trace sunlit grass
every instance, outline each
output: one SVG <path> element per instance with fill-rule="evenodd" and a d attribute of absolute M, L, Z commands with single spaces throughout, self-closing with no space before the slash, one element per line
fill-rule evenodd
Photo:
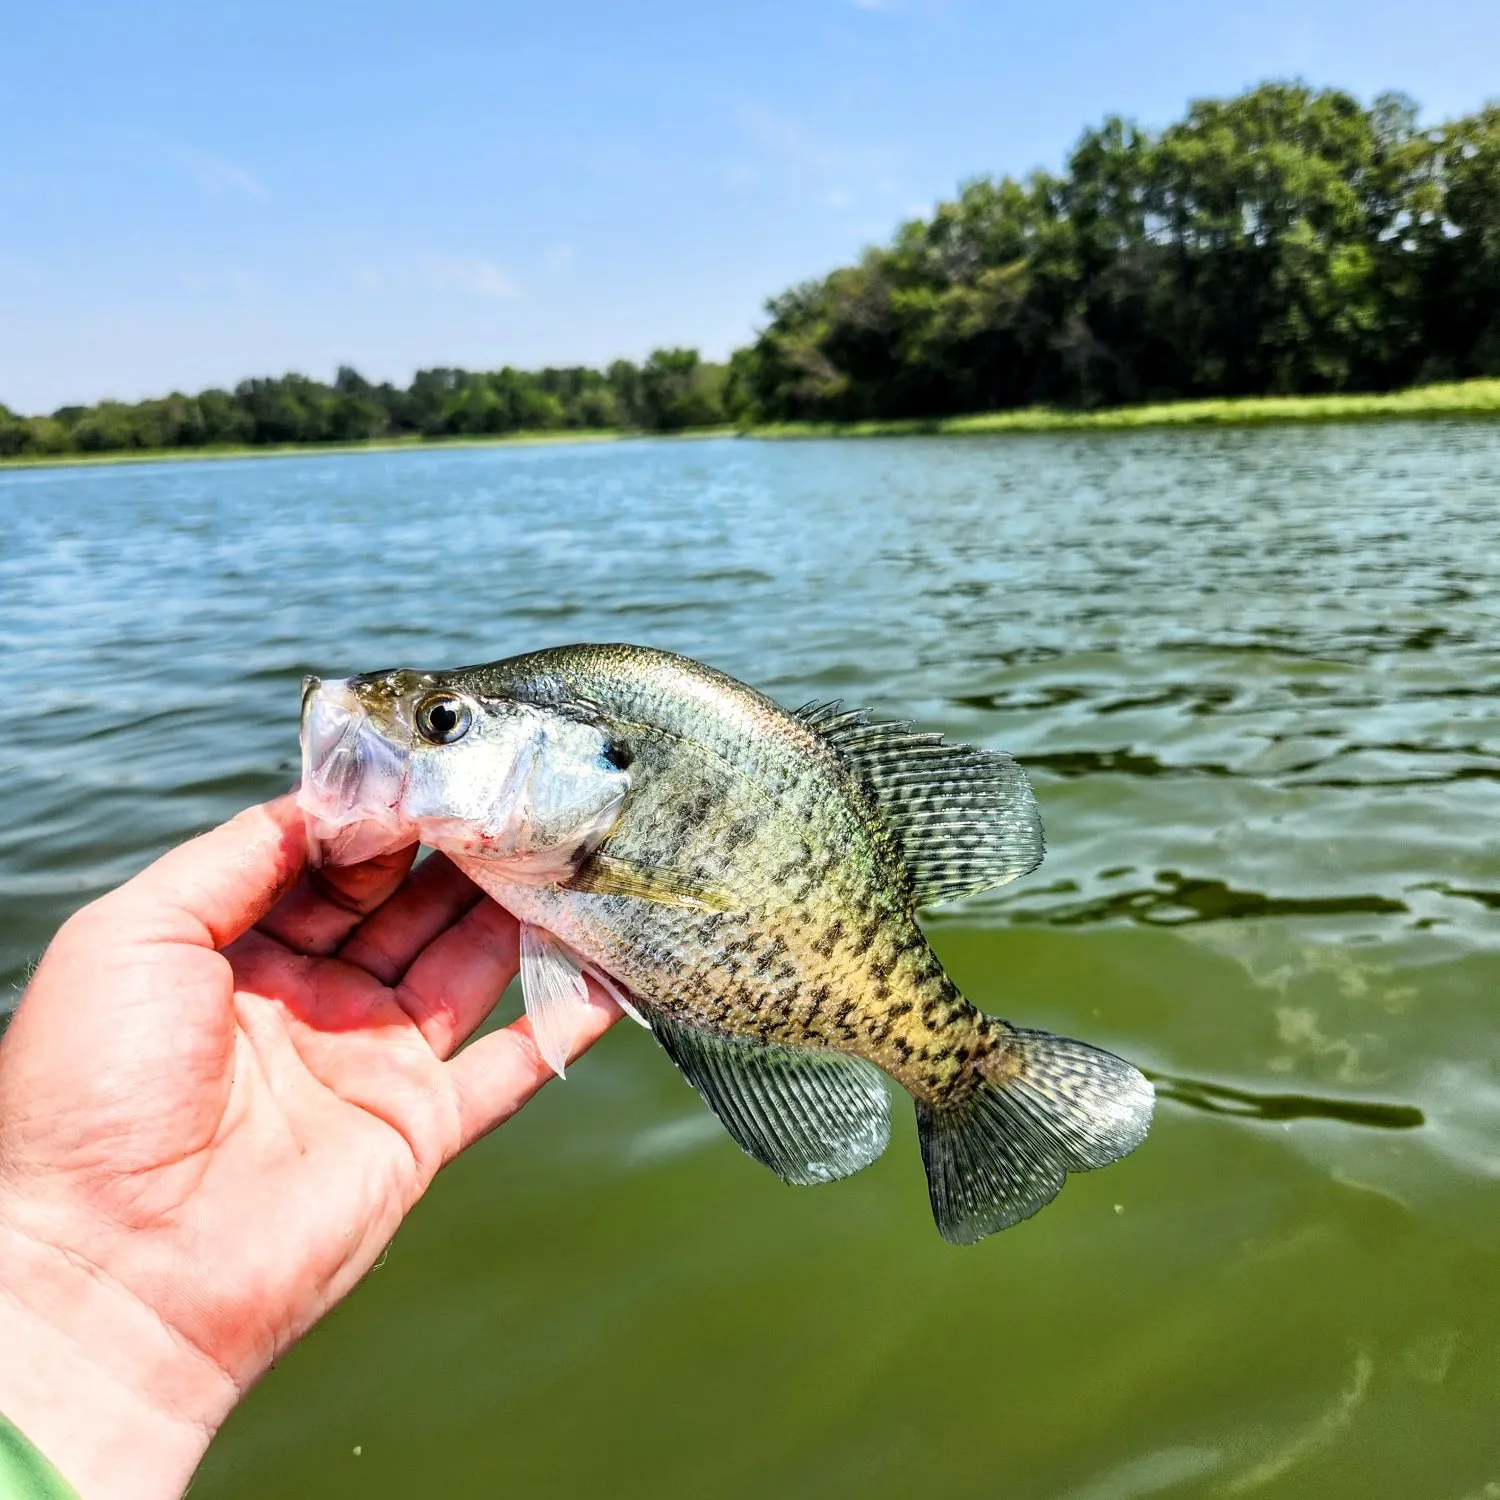
<path fill-rule="evenodd" d="M 1021 433 L 1350 421 L 1387 418 L 1500 417 L 1500 379 L 1482 379 L 1422 387 L 1386 394 L 1245 398 L 1145 404 L 1081 412 L 1038 407 L 948 418 L 866 422 L 846 424 L 788 423 L 753 427 L 752 434 L 763 437 L 860 436 Z"/>

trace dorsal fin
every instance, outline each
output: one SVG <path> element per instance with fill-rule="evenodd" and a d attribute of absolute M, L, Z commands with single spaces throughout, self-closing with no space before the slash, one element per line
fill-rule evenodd
<path fill-rule="evenodd" d="M 947 741 L 939 734 L 915 732 L 908 721 L 871 721 L 866 710 L 847 710 L 838 702 L 808 704 L 796 715 L 841 753 L 867 786 L 882 817 L 900 847 L 912 875 L 915 905 L 926 906 L 1002 885 L 1037 867 L 1046 852 L 1039 813 L 1024 772 L 1008 754 Z"/>

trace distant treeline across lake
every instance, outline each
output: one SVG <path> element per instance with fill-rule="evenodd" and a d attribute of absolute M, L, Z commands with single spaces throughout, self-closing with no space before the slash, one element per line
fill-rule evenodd
<path fill-rule="evenodd" d="M 331 385 L 295 374 L 133 404 L 109 402 L 23 418 L 0 406 L 0 457 L 192 447 L 483 436 L 563 429 L 673 430 L 730 423 L 880 421 L 1048 405 L 1083 410 L 1142 401 L 1370 392 L 1500 373 L 1500 104 L 1440 126 L 1422 126 L 1409 98 L 1383 94 L 1367 107 L 1349 94 L 1271 82 L 1231 100 L 1198 101 L 1183 120 L 1157 132 L 1114 117 L 1083 134 L 1059 176 L 1041 170 L 1024 179 L 981 177 L 851 265 L 771 299 L 765 329 L 726 364 L 706 363 L 692 350 L 660 349 L 641 365 L 621 360 L 604 369 L 421 370 L 404 390 L 343 368 Z"/>

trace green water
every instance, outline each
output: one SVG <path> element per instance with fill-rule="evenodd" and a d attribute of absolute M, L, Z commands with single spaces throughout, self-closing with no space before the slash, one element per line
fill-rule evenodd
<path fill-rule="evenodd" d="M 1500 1483 L 1500 427 L 1433 423 L 1336 429 L 772 444 L 739 441 L 368 455 L 0 475 L 0 630 L 8 711 L 0 753 L 0 989 L 15 985 L 63 915 L 170 842 L 291 781 L 300 675 L 403 663 L 452 664 L 575 639 L 631 639 L 696 654 L 793 703 L 839 696 L 1015 752 L 1034 772 L 1052 852 L 1026 882 L 932 917 L 932 939 L 960 985 L 987 1010 L 1106 1044 L 1153 1071 L 1164 1096 L 1151 1138 L 1131 1160 L 1072 1182 L 1040 1218 L 973 1248 L 951 1249 L 932 1230 L 908 1111 L 884 1160 L 845 1184 L 792 1190 L 737 1153 L 643 1032 L 619 1027 L 582 1066 L 441 1178 L 358 1292 L 253 1393 L 210 1454 L 194 1496 L 903 1497 L 1117 1500 L 1146 1495 L 1482 1500 Z"/>

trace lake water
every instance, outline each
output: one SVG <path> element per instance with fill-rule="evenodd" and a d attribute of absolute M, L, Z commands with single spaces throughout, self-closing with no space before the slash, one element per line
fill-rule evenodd
<path fill-rule="evenodd" d="M 1161 434 L 783 443 L 735 440 L 443 451 L 0 473 L 0 631 L 8 712 L 0 752 L 0 993 L 11 993 L 62 917 L 169 845 L 293 779 L 300 677 L 404 663 L 448 666 L 579 639 L 634 640 L 697 655 L 792 704 L 838 696 L 1016 753 L 1034 775 L 1052 851 L 1040 871 L 1007 890 L 932 915 L 932 939 L 959 984 L 984 1009 L 1107 1045 L 1152 1070 L 1164 1095 L 1149 1142 L 1123 1165 L 1077 1178 L 1038 1219 L 967 1250 L 945 1246 L 931 1226 L 909 1110 L 875 1168 L 829 1188 L 791 1190 L 737 1152 L 644 1032 L 621 1026 L 563 1083 L 443 1175 L 359 1291 L 257 1389 L 214 1446 L 194 1497 L 785 1497 L 1109 1500 L 1185 1495 L 1480 1500 L 1500 1489 L 1500 426 L 1430 424 Z"/>

